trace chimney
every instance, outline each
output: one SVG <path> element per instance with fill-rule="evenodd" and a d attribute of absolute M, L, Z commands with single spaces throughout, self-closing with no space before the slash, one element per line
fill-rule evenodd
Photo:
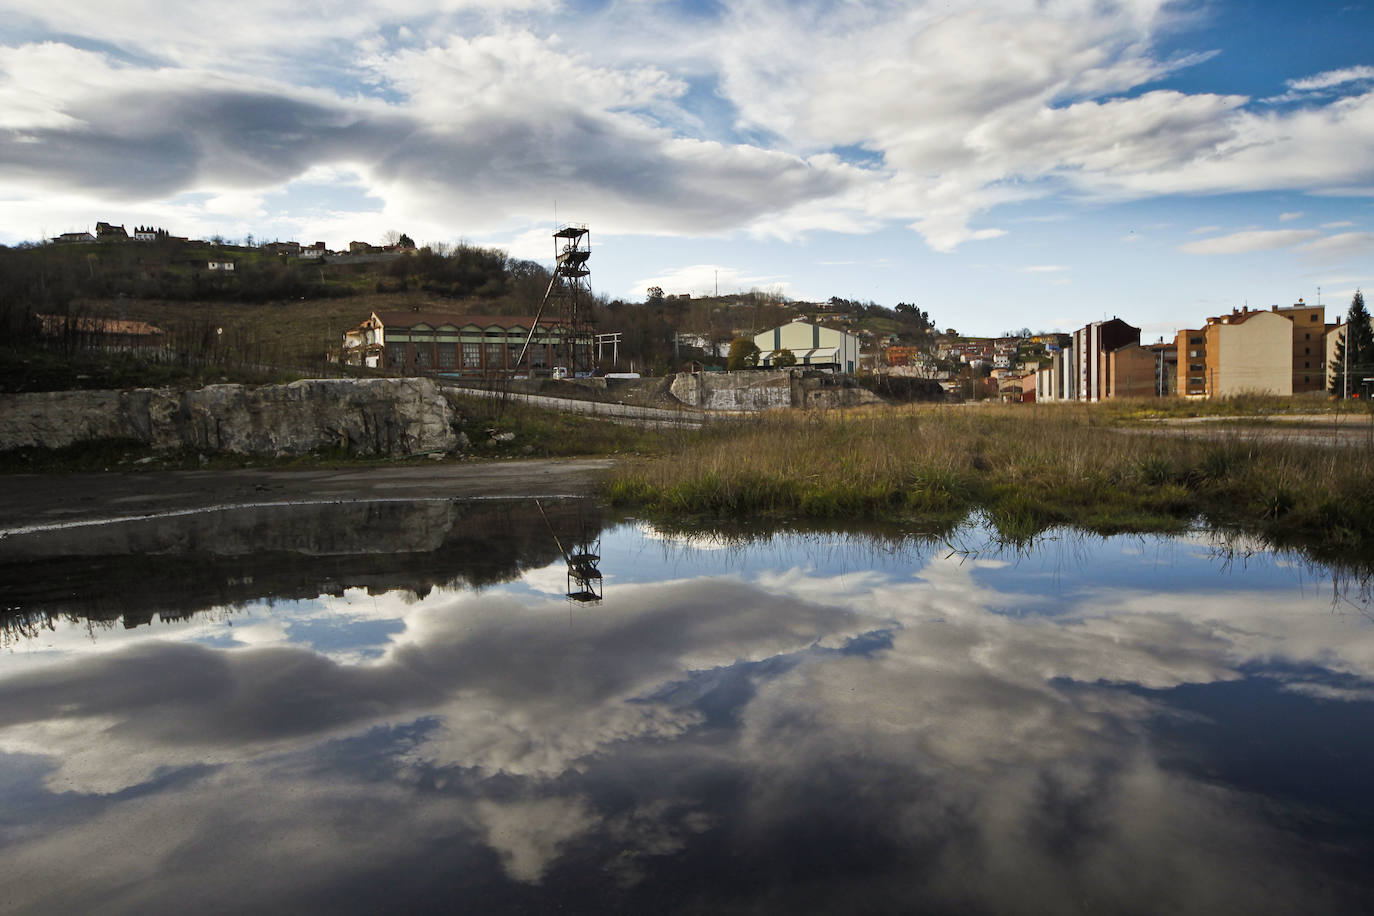
<path fill-rule="evenodd" d="M 1279 308 L 1277 304 L 1273 304 L 1272 306 L 1271 304 L 1271 311 L 1276 312 L 1277 312 Z"/>

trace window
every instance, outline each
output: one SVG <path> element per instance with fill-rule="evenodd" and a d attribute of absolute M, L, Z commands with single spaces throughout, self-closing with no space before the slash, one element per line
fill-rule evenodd
<path fill-rule="evenodd" d="M 1310 341 L 1311 337 L 1311 336 L 1310 332 L 1305 334 L 1305 339 Z"/>
<path fill-rule="evenodd" d="M 407 363 L 407 344 L 403 343 L 392 343 L 387 345 L 387 360 L 388 366 L 395 367 L 405 367 Z"/>
<path fill-rule="evenodd" d="M 480 353 L 479 344 L 475 343 L 462 343 L 462 360 L 463 368 L 480 368 Z"/>
<path fill-rule="evenodd" d="M 1306 369 L 1310 369 L 1310 362 L 1305 362 L 1304 364 L 1304 368 Z"/>
<path fill-rule="evenodd" d="M 1310 317 L 1311 322 L 1317 322 L 1320 316 L 1316 313 L 1313 313 Z"/>
<path fill-rule="evenodd" d="M 1310 355 L 1310 347 L 1306 348 L 1304 348 L 1304 355 Z"/>
<path fill-rule="evenodd" d="M 485 367 L 488 369 L 498 369 L 503 367 L 502 358 L 502 345 L 498 343 L 487 343 L 485 346 Z"/>
<path fill-rule="evenodd" d="M 508 366 L 513 367 L 517 366 L 518 361 L 523 344 L 510 344 L 508 347 Z"/>
<path fill-rule="evenodd" d="M 530 360 L 531 367 L 536 368 L 544 368 L 547 364 L 547 346 L 542 344 L 536 344 L 531 347 Z"/>
<path fill-rule="evenodd" d="M 415 367 L 418 369 L 427 369 L 432 368 L 433 358 L 432 347 L 424 344 L 418 344 L 415 349 Z"/>
<path fill-rule="evenodd" d="M 1189 337 L 1189 344 L 1195 345 L 1199 345 L 1204 343 L 1204 337 Z"/>
<path fill-rule="evenodd" d="M 439 346 L 439 369 L 455 369 L 457 361 L 457 345 L 452 343 L 441 343 Z"/>

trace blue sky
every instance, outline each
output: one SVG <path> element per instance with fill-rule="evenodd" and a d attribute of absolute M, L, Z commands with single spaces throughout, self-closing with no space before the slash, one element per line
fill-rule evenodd
<path fill-rule="evenodd" d="M 1067 330 L 1112 314 L 1142 326 L 1147 340 L 1234 307 L 1322 299 L 1332 320 L 1374 275 L 1374 2 L 1239 3 L 1208 0 L 849 2 L 585 0 L 395 0 L 377 11 L 334 0 L 289 5 L 241 0 L 231 15 L 197 16 L 170 2 L 0 1 L 0 243 L 16 243 L 110 222 L 159 224 L 181 235 L 325 240 L 332 248 L 402 230 L 422 242 L 470 241 L 547 261 L 554 220 L 588 222 L 594 235 L 593 288 L 607 295 L 641 299 L 648 286 L 693 293 L 761 289 L 807 299 L 833 296 L 921 304 L 940 325 L 987 335 L 1018 327 Z"/>

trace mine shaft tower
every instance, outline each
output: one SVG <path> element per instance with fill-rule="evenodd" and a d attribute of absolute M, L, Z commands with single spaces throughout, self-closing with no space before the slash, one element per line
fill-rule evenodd
<path fill-rule="evenodd" d="M 555 261 L 554 272 L 533 323 L 537 327 L 546 312 L 553 311 L 552 323 L 561 331 L 560 341 L 556 349 L 555 364 L 566 367 L 570 375 L 589 374 L 595 369 L 593 299 L 589 283 L 590 233 L 587 225 L 570 223 L 559 226 L 553 234 Z M 536 334 L 533 326 L 515 364 L 522 371 L 529 371 L 528 355 L 530 344 Z"/>

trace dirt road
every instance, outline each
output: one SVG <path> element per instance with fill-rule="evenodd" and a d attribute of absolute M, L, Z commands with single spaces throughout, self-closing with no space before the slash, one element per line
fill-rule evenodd
<path fill-rule="evenodd" d="M 135 472 L 46 475 L 0 475 L 0 535 L 26 529 L 216 507 L 315 501 L 356 501 L 434 497 L 449 498 L 592 495 L 598 477 L 611 467 L 612 459 L 548 459 L 519 461 L 446 463 L 423 466 L 371 467 L 293 471 L 256 469 L 224 471 Z"/>
<path fill-rule="evenodd" d="M 1374 426 L 1369 415 L 1360 413 L 1343 416 L 1332 414 L 1289 415 L 1279 417 L 1238 417 L 1216 416 L 1185 418 L 1173 418 L 1151 421 L 1146 425 L 1128 428 L 1129 432 L 1139 434 L 1181 436 L 1217 440 L 1245 439 L 1263 442 L 1331 447 L 1357 447 L 1370 448 L 1374 443 Z"/>

